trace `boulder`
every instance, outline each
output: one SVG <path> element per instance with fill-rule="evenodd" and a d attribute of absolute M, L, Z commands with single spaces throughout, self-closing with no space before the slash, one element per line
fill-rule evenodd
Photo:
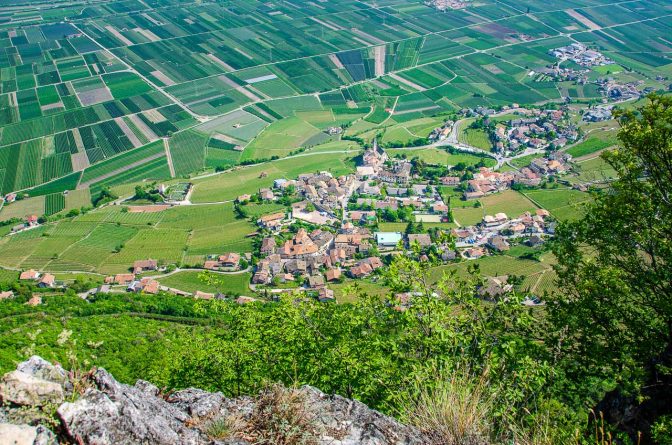
<path fill-rule="evenodd" d="M 306 398 L 306 403 L 317 411 L 317 420 L 329 434 L 322 437 L 320 443 L 326 445 L 420 445 L 429 443 L 428 439 L 419 431 L 412 427 L 404 425 L 394 419 L 368 407 L 363 403 L 336 395 L 330 396 L 313 387 L 306 386 L 302 388 Z"/>
<path fill-rule="evenodd" d="M 0 383 L 0 398 L 3 403 L 12 403 L 24 406 L 43 406 L 49 403 L 61 403 L 64 399 L 64 390 L 61 384 L 42 379 L 18 370 L 9 373 L 5 375 Z"/>
<path fill-rule="evenodd" d="M 118 383 L 109 373 L 99 368 L 92 376 L 93 388 L 89 388 L 76 402 L 62 404 L 57 411 L 67 437 L 73 441 L 79 440 L 84 444 L 109 445 L 116 444 L 163 444 L 168 445 L 209 443 L 198 430 L 189 428 L 185 423 L 191 418 L 185 412 L 173 406 L 158 396 L 158 389 L 142 381 L 136 387 Z"/>
<path fill-rule="evenodd" d="M 247 440 L 259 433 L 263 435 L 268 412 L 283 412 L 285 401 L 267 396 L 275 393 L 265 393 L 258 397 L 227 398 L 221 393 L 191 388 L 165 395 L 153 384 L 140 380 L 133 386 L 117 382 L 114 377 L 103 369 L 97 369 L 88 374 L 80 383 L 87 388 L 75 401 L 62 403 L 55 413 L 60 423 L 57 429 L 61 442 L 85 445 L 251 445 Z M 301 424 L 315 439 L 314 443 L 324 445 L 418 445 L 432 442 L 419 431 L 368 407 L 360 402 L 335 395 L 328 395 L 313 387 L 307 386 L 298 389 L 298 397 L 292 397 L 293 403 L 301 403 L 309 423 Z M 62 402 L 69 375 L 59 366 L 54 366 L 38 357 L 32 357 L 16 370 L 4 376 L 0 385 L 0 395 L 5 406 L 0 407 L 0 445 L 56 445 L 54 435 L 44 428 L 25 425 L 44 423 L 45 404 Z M 228 438 L 216 439 L 208 437 L 207 432 L 217 436 L 213 429 L 220 426 L 213 422 L 234 422 L 236 434 Z M 287 390 L 280 387 L 280 396 Z M 268 403 L 277 403 L 270 410 Z M 25 416 L 33 410 L 38 414 Z"/>
<path fill-rule="evenodd" d="M 5 423 L 0 423 L 0 445 L 58 445 L 55 436 L 47 429 L 41 426 L 36 427 L 27 425 L 16 425 Z"/>
<path fill-rule="evenodd" d="M 21 363 L 17 366 L 17 370 L 41 379 L 61 384 L 66 384 L 68 381 L 68 373 L 59 365 L 53 365 L 49 362 L 38 356 L 32 356 L 28 360 Z"/>

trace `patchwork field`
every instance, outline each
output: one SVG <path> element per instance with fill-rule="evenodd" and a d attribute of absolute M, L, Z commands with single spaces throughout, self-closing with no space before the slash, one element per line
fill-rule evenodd
<path fill-rule="evenodd" d="M 214 255 L 226 252 L 250 252 L 252 248 L 251 240 L 245 236 L 256 231 L 255 226 L 246 220 L 236 219 L 232 204 L 217 204 L 193 207 L 176 207 L 153 213 L 132 213 L 125 211 L 125 206 L 111 206 L 92 211 L 74 218 L 68 218 L 25 232 L 0 238 L 0 266 L 9 267 L 35 268 L 54 271 L 85 271 L 105 273 L 118 273 L 126 271 L 135 259 L 152 258 L 166 264 L 172 263 L 190 265 L 202 264 L 206 255 Z M 270 213 L 277 208 L 262 206 L 255 212 L 259 215 Z"/>
<path fill-rule="evenodd" d="M 104 186 L 134 182 L 151 172 L 152 179 L 193 174 L 201 170 L 225 169 L 244 161 L 288 156 L 296 150 L 318 147 L 333 140 L 324 131 L 329 126 L 351 126 L 368 139 L 379 133 L 384 144 L 405 144 L 426 136 L 445 114 L 461 108 L 515 103 L 536 104 L 566 96 L 580 101 L 602 97 L 595 85 L 572 85 L 528 75 L 530 71 L 554 62 L 548 51 L 576 40 L 601 49 L 618 64 L 595 68 L 589 79 L 610 75 L 623 82 L 641 82 L 655 90 L 668 86 L 656 80 L 672 73 L 666 18 L 671 12 L 662 2 L 650 2 L 645 15 L 637 2 L 597 3 L 587 0 L 553 2 L 555 10 L 530 3 L 530 10 L 505 2 L 492 2 L 438 15 L 429 6 L 403 1 L 385 2 L 383 9 L 350 0 L 334 5 L 285 3 L 253 7 L 245 0 L 233 0 L 224 4 L 133 2 L 119 0 L 78 8 L 78 0 L 41 15 L 30 14 L 30 1 L 7 12 L 0 31 L 0 194 L 47 184 L 55 184 L 49 194 L 74 189 L 72 181 L 61 183 L 56 181 L 132 150 L 146 149 L 148 160 L 158 139 L 167 137 L 172 165 L 134 165 L 128 157 L 127 172 Z M 491 144 L 481 130 L 461 128 L 460 140 L 486 150 Z M 568 149 L 575 158 L 605 148 L 607 141 L 597 138 Z"/>

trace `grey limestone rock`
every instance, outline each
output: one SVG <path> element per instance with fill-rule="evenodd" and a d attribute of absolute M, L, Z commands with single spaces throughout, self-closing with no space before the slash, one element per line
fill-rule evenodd
<path fill-rule="evenodd" d="M 164 395 L 154 384 L 140 380 L 133 386 L 120 383 L 104 369 L 96 369 L 77 385 L 86 387 L 83 393 L 58 407 L 57 414 L 60 424 L 57 429 L 61 442 L 88 445 L 251 445 L 244 438 L 234 437 L 214 440 L 206 434 L 212 422 L 235 419 L 245 422 L 257 415 L 257 398 L 251 397 L 227 398 L 222 394 L 191 388 Z M 422 433 L 366 406 L 360 402 L 335 395 L 328 395 L 313 387 L 305 386 L 300 389 L 301 398 L 318 434 L 317 443 L 327 445 L 417 445 L 430 443 Z M 0 412 L 9 414 L 3 419 L 18 419 L 11 413 L 18 413 L 17 404 L 23 405 L 23 410 L 63 400 L 63 389 L 69 385 L 69 374 L 59 366 L 54 366 L 38 357 L 32 357 L 3 378 L 2 396 L 5 403 Z M 0 445 L 51 445 L 56 443 L 54 435 L 42 426 L 4 424 L 0 424 Z"/>

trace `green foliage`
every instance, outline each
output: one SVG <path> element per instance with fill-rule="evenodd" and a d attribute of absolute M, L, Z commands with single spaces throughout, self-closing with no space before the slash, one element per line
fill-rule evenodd
<path fill-rule="evenodd" d="M 612 183 L 608 193 L 595 194 L 595 202 L 587 204 L 585 216 L 580 220 L 562 225 L 554 250 L 559 262 L 557 271 L 565 290 L 561 295 L 549 302 L 550 327 L 547 343 L 558 345 L 559 364 L 585 399 L 602 397 L 603 388 L 596 382 L 604 382 L 612 390 L 603 402 L 604 406 L 617 405 L 622 411 L 636 409 L 641 412 L 624 425 L 634 438 L 637 431 L 646 432 L 651 421 L 645 418 L 669 412 L 669 385 L 672 380 L 672 259 L 672 204 L 672 98 L 651 96 L 651 103 L 637 111 L 619 113 L 622 126 L 619 138 L 624 148 L 603 154 L 603 158 L 618 174 L 618 180 Z"/>

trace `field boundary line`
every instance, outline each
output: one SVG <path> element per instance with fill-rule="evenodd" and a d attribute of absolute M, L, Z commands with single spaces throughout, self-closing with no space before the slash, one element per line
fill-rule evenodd
<path fill-rule="evenodd" d="M 176 176 L 171 152 L 170 151 L 169 142 L 169 138 L 164 137 L 163 140 L 163 144 L 166 157 L 171 177 L 171 178 L 175 178 Z"/>
<path fill-rule="evenodd" d="M 128 170 L 145 164 L 162 157 L 167 155 L 164 153 L 157 153 L 148 157 L 119 168 L 83 183 L 78 184 L 77 189 L 81 189 L 88 188 L 92 185 L 96 184 L 116 175 L 124 172 Z"/>

